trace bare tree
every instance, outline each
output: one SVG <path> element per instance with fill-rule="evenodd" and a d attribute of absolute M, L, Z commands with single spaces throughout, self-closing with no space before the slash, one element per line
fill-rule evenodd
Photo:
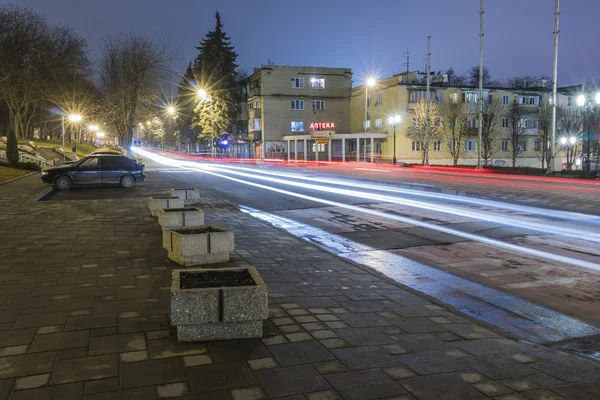
<path fill-rule="evenodd" d="M 484 166 L 487 166 L 494 154 L 498 151 L 499 147 L 496 138 L 498 131 L 498 126 L 504 112 L 504 108 L 499 99 L 494 99 L 483 103 L 482 124 L 482 141 L 481 156 L 484 162 Z"/>
<path fill-rule="evenodd" d="M 467 124 L 469 119 L 472 118 L 472 113 L 469 113 L 465 104 L 451 103 L 446 104 L 443 108 L 444 130 L 444 135 L 449 144 L 449 150 L 453 158 L 453 164 L 456 166 L 463 151 L 463 142 L 468 136 L 468 128 Z"/>
<path fill-rule="evenodd" d="M 89 63 L 86 54 L 86 45 L 84 40 L 76 35 L 70 28 L 49 25 L 43 17 L 28 9 L 12 5 L 0 7 L 0 95 L 7 105 L 10 122 L 10 128 L 8 133 L 7 156 L 10 162 L 14 164 L 18 161 L 17 139 L 29 135 L 31 123 L 37 111 L 48 109 L 48 100 L 51 96 L 52 91 L 69 80 L 87 74 Z"/>
<path fill-rule="evenodd" d="M 541 145 L 538 154 L 541 160 L 541 166 L 543 170 L 545 167 L 545 163 L 550 161 L 550 151 L 549 147 L 551 139 L 552 129 L 552 106 L 547 103 L 548 102 L 543 102 L 543 105 L 540 106 L 538 110 L 538 139 Z"/>
<path fill-rule="evenodd" d="M 516 160 L 524 149 L 520 145 L 521 142 L 525 133 L 525 126 L 523 118 L 524 114 L 521 108 L 517 103 L 513 103 L 508 110 L 508 115 L 510 131 L 509 134 L 510 148 L 512 163 L 512 167 L 516 167 Z"/>
<path fill-rule="evenodd" d="M 583 114 L 577 110 L 567 107 L 559 106 L 557 110 L 557 127 L 558 137 L 557 139 L 560 145 L 555 146 L 555 148 L 562 148 L 566 158 L 567 169 L 571 169 L 575 162 L 577 155 L 581 154 L 582 146 L 581 142 L 583 129 Z"/>
<path fill-rule="evenodd" d="M 421 99 L 414 103 L 413 113 L 414 123 L 412 128 L 409 128 L 408 136 L 414 141 L 420 143 L 420 147 L 422 163 L 425 164 L 425 158 L 427 142 L 430 147 L 432 142 L 440 136 L 443 130 L 441 122 L 441 112 L 440 107 L 436 101 L 430 101 L 429 122 L 429 141 L 427 141 L 427 134 L 426 130 L 427 120 L 427 102 L 423 99 Z"/>
<path fill-rule="evenodd" d="M 148 36 L 132 35 L 127 36 L 121 35 L 106 39 L 103 50 L 103 56 L 100 66 L 100 75 L 101 85 L 105 99 L 105 107 L 111 123 L 120 137 L 124 146 L 129 149 L 133 139 L 133 128 L 136 122 L 136 117 L 141 108 L 150 107 L 158 98 L 158 92 L 159 86 L 168 74 L 168 65 L 172 58 L 165 47 L 157 47 Z"/>

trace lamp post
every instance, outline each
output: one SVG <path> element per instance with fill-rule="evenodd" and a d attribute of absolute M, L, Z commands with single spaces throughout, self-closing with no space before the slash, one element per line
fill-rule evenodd
<path fill-rule="evenodd" d="M 82 116 L 79 114 L 73 114 L 69 115 L 69 120 L 74 123 L 77 123 L 82 121 Z M 74 146 L 73 150 L 76 154 L 77 139 L 77 135 L 75 135 Z M 81 134 L 81 127 L 79 127 L 79 137 Z"/>
<path fill-rule="evenodd" d="M 591 176 L 591 147 L 592 115 L 595 111 L 595 107 L 600 104 L 600 92 L 596 93 L 594 98 L 594 102 L 586 96 L 587 95 L 582 94 L 577 97 L 577 105 L 583 108 L 583 112 L 588 114 L 588 118 L 587 145 L 586 157 L 585 166 L 585 177 L 590 180 Z M 582 160 L 584 155 L 582 146 Z"/>
<path fill-rule="evenodd" d="M 172 127 L 171 125 L 172 119 L 176 111 L 174 107 L 170 106 L 167 108 L 168 120 L 169 121 L 168 125 L 169 135 L 171 132 Z M 163 134 L 162 137 L 162 150 L 164 150 L 164 135 L 166 134 Z"/>
<path fill-rule="evenodd" d="M 88 127 L 88 131 L 93 132 L 91 133 L 96 132 L 99 130 L 99 126 L 97 125 L 89 125 Z"/>
<path fill-rule="evenodd" d="M 367 131 L 368 109 L 368 88 L 373 86 L 376 84 L 376 80 L 372 77 L 367 80 L 365 87 L 365 114 L 364 131 L 365 149 L 364 153 L 364 157 L 365 163 L 367 160 L 366 149 L 367 135 Z M 358 155 L 357 160 L 360 161 L 360 143 L 358 144 L 357 153 Z"/>
<path fill-rule="evenodd" d="M 398 124 L 399 124 L 401 120 L 401 116 L 395 115 L 397 116 L 393 116 L 389 117 L 389 124 L 393 126 L 393 165 L 397 165 L 396 146 L 396 128 Z"/>

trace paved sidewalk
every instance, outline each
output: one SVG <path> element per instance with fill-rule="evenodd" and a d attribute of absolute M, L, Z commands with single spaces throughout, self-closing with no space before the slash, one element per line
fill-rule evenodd
<path fill-rule="evenodd" d="M 600 395 L 600 364 L 533 344 L 508 339 L 423 298 L 373 272 L 340 259 L 249 216 L 206 193 L 201 206 L 205 210 L 207 222 L 234 229 L 237 247 L 231 262 L 219 266 L 256 266 L 270 289 L 270 316 L 263 339 L 185 344 L 177 344 L 169 325 L 170 271 L 174 267 L 161 247 L 161 229 L 149 215 L 143 195 L 156 194 L 180 183 L 167 174 L 151 174 L 142 191 L 132 191 L 130 197 L 20 203 L 5 199 L 25 199 L 35 187 L 0 187 L 0 305 L 0 399 L 150 399 L 176 397 L 183 399 L 234 400 L 285 399 L 289 400 L 448 399 L 598 399 Z"/>

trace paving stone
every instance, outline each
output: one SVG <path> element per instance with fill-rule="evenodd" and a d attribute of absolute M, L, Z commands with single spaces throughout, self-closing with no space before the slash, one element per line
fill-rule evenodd
<path fill-rule="evenodd" d="M 597 400 L 600 395 L 600 380 L 596 379 L 597 380 L 580 383 L 566 385 L 553 388 L 552 391 L 568 399 L 589 400 Z"/>
<path fill-rule="evenodd" d="M 305 332 L 300 332 L 296 333 L 293 333 L 285 335 L 287 339 L 291 342 L 295 342 L 312 340 L 313 339 L 311 335 Z"/>
<path fill-rule="evenodd" d="M 177 358 L 170 358 L 166 359 L 151 360 L 120 364 L 121 389 L 127 389 L 151 385 L 157 385 L 176 382 L 185 381 L 186 377 L 181 359 Z"/>
<path fill-rule="evenodd" d="M 306 330 L 309 331 L 325 330 L 326 328 L 327 327 L 323 324 L 318 322 L 314 322 L 312 323 L 307 323 L 301 324 L 301 327 Z"/>
<path fill-rule="evenodd" d="M 568 400 L 563 397 L 547 389 L 535 389 L 537 390 L 528 391 L 520 393 L 529 399 L 534 400 Z M 582 398 L 577 398 L 579 400 Z"/>
<path fill-rule="evenodd" d="M 90 339 L 89 355 L 97 355 L 119 353 L 138 351 L 146 349 L 146 343 L 144 334 L 124 334 L 120 335 L 114 335 L 95 337 Z"/>
<path fill-rule="evenodd" d="M 146 332 L 147 341 L 148 340 L 154 340 L 159 339 L 166 338 L 170 337 L 170 331 L 168 330 L 162 330 L 158 331 Z"/>
<path fill-rule="evenodd" d="M 349 370 L 353 370 L 373 368 L 381 368 L 402 365 L 395 357 L 391 356 L 376 346 L 367 346 L 365 347 L 356 347 L 331 350 L 331 351 Z"/>
<path fill-rule="evenodd" d="M 37 335 L 41 335 L 45 334 L 62 332 L 65 326 L 61 325 L 54 325 L 52 326 L 47 326 L 39 327 L 37 330 Z"/>
<path fill-rule="evenodd" d="M 332 360 L 336 358 L 315 340 L 302 342 L 285 344 L 270 346 L 269 350 L 278 363 L 283 366 L 287 366 Z"/>
<path fill-rule="evenodd" d="M 106 379 L 102 379 L 90 381 L 85 383 L 85 396 L 100 393 L 110 392 L 119 390 L 119 378 L 107 378 Z"/>
<path fill-rule="evenodd" d="M 121 363 L 135 362 L 147 360 L 149 358 L 148 356 L 148 352 L 146 351 L 132 351 L 134 352 L 130 352 L 120 353 L 119 358 Z"/>
<path fill-rule="evenodd" d="M 97 356 L 64 360 L 58 360 L 54 368 L 51 383 L 53 385 L 81 381 L 113 377 L 118 375 L 118 359 L 116 355 L 104 355 Z"/>
<path fill-rule="evenodd" d="M 481 400 L 489 398 L 466 384 L 451 374 L 436 375 L 417 377 L 407 379 L 400 381 L 401 385 L 414 395 L 420 400 L 437 400 L 441 399 L 448 400 Z"/>
<path fill-rule="evenodd" d="M 306 399 L 309 400 L 344 400 L 335 391 L 331 390 L 326 390 L 328 391 L 323 391 L 306 394 Z"/>
<path fill-rule="evenodd" d="M 3 380 L 0 380 L 0 399 L 4 400 L 8 399 L 10 393 L 14 383 L 14 379 L 7 379 Z"/>
<path fill-rule="evenodd" d="M 117 321 L 116 314 L 112 313 L 106 314 L 100 314 L 88 316 L 69 317 L 66 321 L 65 330 L 66 331 L 80 330 L 96 328 L 101 328 L 117 326 Z"/>
<path fill-rule="evenodd" d="M 293 324 L 294 325 L 289 325 L 279 326 L 278 328 L 282 333 L 286 334 L 293 333 L 304 332 L 304 330 L 301 325 Z"/>
<path fill-rule="evenodd" d="M 42 335 L 36 335 L 31 346 L 30 352 L 41 352 L 53 350 L 58 350 L 72 348 L 84 347 L 88 346 L 90 334 L 90 331 L 75 331 L 77 332 L 72 332 L 50 333 Z"/>
<path fill-rule="evenodd" d="M 184 364 L 186 368 L 202 365 L 210 364 L 212 363 L 212 359 L 207 355 L 197 355 L 193 356 L 188 356 L 183 358 Z"/>
<path fill-rule="evenodd" d="M 278 366 L 277 362 L 272 358 L 270 357 L 266 357 L 268 358 L 262 358 L 248 361 L 248 364 L 251 370 L 253 371 L 265 369 L 274 368 Z"/>
<path fill-rule="evenodd" d="M 162 385 L 156 387 L 157 391 L 158 398 L 167 398 L 178 397 L 190 394 L 191 392 L 189 388 L 187 383 L 182 382 L 173 383 Z"/>
<path fill-rule="evenodd" d="M 14 386 L 14 390 L 20 390 L 37 388 L 39 387 L 48 385 L 50 378 L 51 374 L 42 374 L 38 375 L 34 375 L 25 377 L 18 378 Z"/>
<path fill-rule="evenodd" d="M 335 349 L 339 348 L 350 347 L 351 346 L 344 341 L 338 338 L 333 338 L 331 339 L 325 339 L 319 340 L 319 344 L 320 343 L 325 347 L 329 349 Z"/>
<path fill-rule="evenodd" d="M 167 315 L 153 315 L 146 317 L 139 317 L 120 319 L 118 321 L 118 333 L 129 333 L 155 331 L 169 329 L 169 321 Z"/>
<path fill-rule="evenodd" d="M 515 391 L 523 391 L 536 389 L 540 387 L 540 386 L 531 381 L 527 379 L 528 377 L 522 378 L 511 378 L 499 381 L 501 383 Z"/>
<path fill-rule="evenodd" d="M 317 330 L 319 331 L 314 331 L 310 332 L 312 336 L 316 339 L 320 339 L 337 338 L 338 336 L 334 331 L 328 330 Z"/>
<path fill-rule="evenodd" d="M 194 393 L 205 393 L 222 390 L 233 389 L 241 387 L 252 386 L 256 383 L 245 362 L 240 361 L 197 366 L 186 369 L 190 384 Z M 156 360 L 160 362 L 165 360 Z"/>
<path fill-rule="evenodd" d="M 381 348 L 389 354 L 392 355 L 404 354 L 408 352 L 406 349 L 401 346 L 397 344 L 392 344 L 390 345 L 384 345 L 380 346 Z"/>
<path fill-rule="evenodd" d="M 384 373 L 386 373 L 390 378 L 395 380 L 408 378 L 416 376 L 415 372 L 405 367 L 401 366 L 396 366 L 398 367 L 390 367 L 382 369 Z"/>
<path fill-rule="evenodd" d="M 487 382 L 482 382 L 472 385 L 474 388 L 487 395 L 493 397 L 507 394 L 513 392 L 512 389 L 498 382 L 492 381 L 485 381 Z"/>
<path fill-rule="evenodd" d="M 392 337 L 383 333 L 378 328 L 349 328 L 345 329 L 338 329 L 334 331 L 348 343 L 353 346 L 360 346 L 377 345 L 392 344 L 397 342 Z"/>
<path fill-rule="evenodd" d="M 267 399 L 264 393 L 260 387 L 253 387 L 251 388 L 235 389 L 230 392 L 234 400 L 265 400 Z"/>
<path fill-rule="evenodd" d="M 17 356 L 3 357 L 0 362 L 0 379 L 40 374 L 52 372 L 56 356 L 56 352 L 46 352 L 46 353 L 19 355 Z"/>
<path fill-rule="evenodd" d="M 573 356 L 563 356 L 548 361 L 538 362 L 532 364 L 528 364 L 528 370 L 534 369 L 556 378 L 572 383 L 585 380 L 596 379 L 600 374 L 600 364 L 593 361 Z"/>
<path fill-rule="evenodd" d="M 123 390 L 112 392 L 108 392 L 85 396 L 83 400 L 153 400 L 157 399 L 155 389 L 152 387 L 141 387 L 127 390 Z"/>
<path fill-rule="evenodd" d="M 61 360 L 86 357 L 88 354 L 88 347 L 83 347 L 81 348 L 77 348 L 60 350 L 57 357 L 57 360 Z"/>
<path fill-rule="evenodd" d="M 259 358 L 271 357 L 271 355 L 258 339 L 242 339 L 240 340 L 231 340 L 214 342 L 210 342 L 206 344 L 213 361 L 217 363 L 235 361 L 246 361 Z"/>
<path fill-rule="evenodd" d="M 390 321 L 374 313 L 348 313 L 344 314 L 340 314 L 338 317 L 348 325 L 354 328 L 370 327 L 374 327 L 389 326 L 393 324 Z"/>
<path fill-rule="evenodd" d="M 457 359 L 447 355 L 442 352 L 426 352 L 424 353 L 400 355 L 396 356 L 398 361 L 412 369 L 420 375 L 424 375 L 437 374 L 457 371 L 461 371 L 467 369 L 464 365 L 458 362 Z"/>
<path fill-rule="evenodd" d="M 13 326 L 14 329 L 36 327 L 50 325 L 63 324 L 67 320 L 68 314 L 67 312 L 55 312 L 53 313 L 34 314 L 26 315 L 20 315 L 15 322 Z"/>
<path fill-rule="evenodd" d="M 460 372 L 453 374 L 462 380 L 463 382 L 471 384 L 480 382 L 487 379 L 487 378 L 480 374 L 475 372 L 469 372 Z"/>
<path fill-rule="evenodd" d="M 285 343 L 289 342 L 288 341 L 284 335 L 277 335 L 269 338 L 265 338 L 261 339 L 264 344 L 268 346 Z"/>
<path fill-rule="evenodd" d="M 406 390 L 404 389 L 379 370 L 366 370 L 349 372 L 325 376 L 327 380 L 346 400 L 364 400 L 377 399 L 405 394 Z"/>
<path fill-rule="evenodd" d="M 29 349 L 29 345 L 21 345 L 19 346 L 13 346 L 4 348 L 0 350 L 0 357 L 4 357 L 16 355 L 19 355 L 27 353 Z"/>
<path fill-rule="evenodd" d="M 31 343 L 34 337 L 36 332 L 36 328 L 27 328 L 23 329 L 15 329 L 4 331 L 0 331 L 0 347 L 6 347 L 20 345 L 26 345 Z"/>
<path fill-rule="evenodd" d="M 56 385 L 33 389 L 17 391 L 13 392 L 9 400 L 52 400 L 56 399 L 65 400 L 81 400 L 84 388 L 82 383 L 74 383 L 72 384 Z"/>
<path fill-rule="evenodd" d="M 255 372 L 255 376 L 268 396 L 271 398 L 281 397 L 313 392 L 329 389 L 330 386 L 325 379 L 310 365 L 301 365 L 292 367 L 269 369 Z"/>
<path fill-rule="evenodd" d="M 320 362 L 312 364 L 315 369 L 321 374 L 324 375 L 345 372 L 347 372 L 347 370 L 339 361 L 335 360 L 331 361 Z"/>
<path fill-rule="evenodd" d="M 474 358 L 463 360 L 462 363 L 467 366 L 495 380 L 535 374 L 535 370 L 516 361 L 498 357 L 496 358 Z"/>

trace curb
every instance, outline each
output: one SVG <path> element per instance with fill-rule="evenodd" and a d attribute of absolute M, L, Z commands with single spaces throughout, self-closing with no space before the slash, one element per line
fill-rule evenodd
<path fill-rule="evenodd" d="M 52 192 L 55 189 L 51 186 L 47 188 L 35 195 L 30 199 L 27 201 L 38 201 Z"/>
<path fill-rule="evenodd" d="M 39 171 L 34 171 L 36 172 L 33 172 L 19 176 L 3 182 L 0 182 L 0 186 L 11 183 L 12 182 L 28 177 L 35 174 L 39 173 Z"/>

